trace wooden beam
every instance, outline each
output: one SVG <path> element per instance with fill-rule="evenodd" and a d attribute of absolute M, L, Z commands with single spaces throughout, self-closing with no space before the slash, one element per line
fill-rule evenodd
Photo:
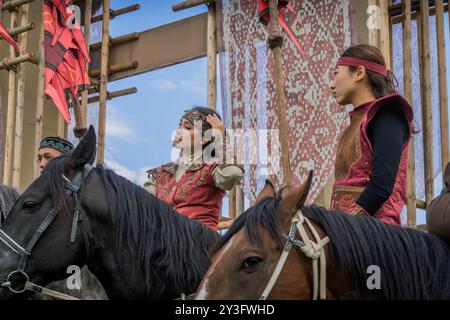
<path fill-rule="evenodd" d="M 111 100 L 115 98 L 137 93 L 137 88 L 135 87 L 131 87 L 133 88 L 130 88 L 113 92 L 108 92 L 107 95 L 107 100 Z M 88 104 L 94 103 L 100 101 L 100 96 L 98 95 L 99 96 L 89 97 L 88 100 Z"/>
<path fill-rule="evenodd" d="M 14 141 L 13 177 L 12 186 L 15 188 L 20 189 L 21 174 L 22 152 L 23 124 L 25 101 L 25 88 L 26 64 L 20 64 L 18 68 L 17 79 L 17 99 L 15 121 L 16 119 Z M 29 12 L 29 4 L 24 4 L 21 8 L 21 14 L 20 25 L 23 26 L 28 24 Z M 19 39 L 18 43 L 21 48 L 27 48 L 28 33 L 26 32 L 19 35 Z"/>
<path fill-rule="evenodd" d="M 403 58 L 404 88 L 404 95 L 407 101 L 412 105 L 412 61 L 411 38 L 411 0 L 403 0 L 404 9 L 403 20 Z M 412 133 L 409 147 L 407 185 L 407 225 L 412 228 L 416 228 L 416 190 L 415 185 L 416 181 L 415 174 L 415 164 L 414 141 L 414 136 Z"/>
<path fill-rule="evenodd" d="M 97 163 L 101 165 L 104 164 L 105 158 L 105 142 L 106 120 L 107 93 L 108 83 L 108 74 L 109 52 L 109 38 L 110 16 L 110 0 L 103 0 L 103 13 L 102 36 L 101 59 L 100 88 L 99 112 L 98 135 Z"/>
<path fill-rule="evenodd" d="M 397 24 L 402 23 L 402 16 L 400 15 L 394 15 L 391 19 L 392 24 Z M 414 20 L 418 19 L 419 15 L 419 11 L 415 11 L 411 13 L 411 17 L 413 21 Z M 430 7 L 429 10 L 429 16 L 435 16 L 436 14 L 436 8 L 434 7 Z M 444 8 L 444 12 L 448 12 L 448 4 L 445 4 L 443 8 Z M 446 1 L 443 2 L 447 2 L 447 0 Z"/>
<path fill-rule="evenodd" d="M 118 46 L 110 48 L 109 65 L 123 65 L 136 60 L 140 65 L 136 68 L 124 71 L 111 75 L 108 80 L 113 81 L 133 76 L 206 56 L 207 52 L 207 14 L 205 13 L 162 26 L 148 30 L 139 33 L 139 40 L 123 43 Z M 100 50 L 91 50 L 91 56 L 92 62 L 90 66 L 90 70 L 100 69 Z"/>
<path fill-rule="evenodd" d="M 139 64 L 136 60 L 125 64 L 109 66 L 107 70 L 108 75 L 110 76 L 116 74 L 114 73 L 118 73 L 137 68 Z M 92 70 L 89 72 L 89 76 L 94 78 L 100 76 L 101 74 L 101 70 L 99 69 L 95 69 L 97 70 Z"/>
<path fill-rule="evenodd" d="M 40 55 L 40 59 L 37 84 L 37 99 L 36 106 L 35 123 L 34 142 L 33 149 L 34 147 L 33 158 L 33 178 L 35 179 L 40 176 L 40 171 L 39 164 L 37 161 L 37 155 L 39 150 L 40 142 L 42 138 L 43 132 L 43 118 L 45 98 L 45 59 L 44 54 Z M 42 22 L 41 24 L 38 47 L 40 52 L 44 52 L 45 45 L 44 44 L 44 27 Z"/>
<path fill-rule="evenodd" d="M 416 207 L 419 209 L 425 210 L 427 209 L 427 205 L 425 201 L 420 200 L 416 200 Z"/>
<path fill-rule="evenodd" d="M 108 20 L 111 20 L 118 16 L 135 11 L 136 11 L 140 9 L 140 5 L 139 4 L 135 4 L 130 6 L 115 10 L 109 9 L 108 16 Z M 95 23 L 103 20 L 106 15 L 105 16 L 105 11 L 103 11 L 103 15 L 97 16 L 91 18 L 91 23 Z"/>
<path fill-rule="evenodd" d="M 210 4 L 216 2 L 212 0 L 186 0 L 188 1 L 183 1 L 183 2 L 172 5 L 172 10 L 175 12 L 183 10 L 197 6 L 205 4 L 209 5 Z"/>
<path fill-rule="evenodd" d="M 119 45 L 127 42 L 132 41 L 139 39 L 139 32 L 135 32 L 129 34 L 110 39 L 110 47 L 118 46 Z M 101 48 L 101 42 L 100 42 L 98 43 L 97 43 L 90 45 L 90 50 L 97 50 Z"/>
<path fill-rule="evenodd" d="M 274 59 L 274 73 L 278 106 L 278 114 L 280 135 L 281 153 L 281 157 L 283 172 L 283 179 L 280 183 L 280 185 L 289 185 L 292 181 L 292 172 L 290 163 L 290 159 L 288 131 L 288 124 L 286 119 L 287 107 L 285 92 L 284 79 L 282 65 L 282 37 L 278 20 L 278 16 L 279 12 L 277 6 L 278 0 L 269 0 L 270 23 L 269 24 L 269 47 L 271 48 Z"/>
<path fill-rule="evenodd" d="M 35 0 L 12 0 L 5 3 L 4 2 L 3 9 L 1 10 L 5 11 L 7 10 L 11 11 L 22 5 L 27 4 L 28 4 L 34 1 Z"/>
<path fill-rule="evenodd" d="M 392 69 L 391 46 L 390 37 L 391 39 L 390 30 L 390 22 L 389 18 L 388 11 L 389 0 L 379 0 L 380 11 L 381 15 L 381 21 L 380 40 L 381 50 L 384 56 L 386 62 L 386 66 L 390 69 Z"/>
<path fill-rule="evenodd" d="M 428 206 L 434 197 L 434 181 L 433 148 L 432 115 L 431 84 L 431 68 L 430 45 L 429 14 L 429 5 L 428 0 L 421 0 L 420 4 L 421 6 L 420 16 L 421 36 L 420 49 L 421 67 L 422 111 L 423 137 L 424 164 L 425 178 L 425 190 L 426 204 Z"/>
<path fill-rule="evenodd" d="M 34 29 L 35 28 L 35 24 L 31 22 L 32 23 L 27 23 L 26 25 L 14 28 L 15 29 L 9 29 L 8 32 L 10 35 L 10 36 L 14 37 L 24 32 L 26 32 Z M 3 38 L 4 37 L 0 36 L 0 40 L 3 40 Z"/>
<path fill-rule="evenodd" d="M 58 112 L 57 117 L 57 136 L 63 138 L 67 137 L 66 136 L 66 124 L 65 120 L 62 115 Z"/>
<path fill-rule="evenodd" d="M 380 30 L 377 28 L 372 27 L 372 28 L 369 29 L 369 44 L 373 46 L 380 47 Z M 369 6 L 378 6 L 377 0 L 369 0 L 368 2 Z M 381 17 L 377 16 L 374 18 L 377 19 L 377 23 L 377 24 L 382 22 L 378 20 Z"/>
<path fill-rule="evenodd" d="M 3 181 L 5 185 L 11 186 L 12 184 L 13 159 L 14 153 L 14 134 L 15 116 L 16 94 L 16 88 L 17 74 L 14 68 L 9 70 L 8 91 L 7 116 L 6 126 L 5 143 L 4 173 Z M 18 15 L 16 10 L 12 10 L 10 17 L 10 29 L 16 28 L 17 18 Z M 8 65 L 11 65 L 11 62 L 15 59 L 16 55 L 15 49 L 11 46 L 10 49 L 10 56 L 9 60 Z M 3 62 L 0 66 L 0 71 L 4 64 Z"/>
<path fill-rule="evenodd" d="M 236 186 L 236 215 L 237 217 L 242 214 L 245 210 L 245 195 L 243 189 L 244 188 L 240 185 L 238 186 Z"/>
<path fill-rule="evenodd" d="M 218 230 L 225 230 L 230 228 L 234 222 L 234 220 L 230 220 L 226 221 L 222 221 L 218 223 L 218 227 L 217 225 Z"/>
<path fill-rule="evenodd" d="M 439 74 L 438 72 L 439 90 L 440 114 L 441 147 L 441 159 L 442 173 L 444 173 L 445 168 L 449 161 L 449 135 L 448 120 L 449 116 L 448 109 L 447 71 L 445 38 L 444 17 L 443 0 L 436 0 L 436 38 L 438 58 Z M 442 174 L 442 175 L 444 179 L 444 174 Z"/>
<path fill-rule="evenodd" d="M 208 4 L 207 40 L 207 78 L 208 82 L 207 95 L 207 106 L 215 110 L 216 110 L 217 98 L 217 50 L 216 27 L 216 7 L 214 3 Z"/>
<path fill-rule="evenodd" d="M 84 36 L 87 49 L 89 54 L 90 50 L 91 27 L 92 9 L 92 0 L 85 0 L 85 10 L 84 15 L 85 13 L 84 26 Z M 87 112 L 88 96 L 88 92 L 89 91 L 85 90 L 81 92 L 81 111 L 82 123 L 79 128 L 74 128 L 74 133 L 77 137 L 77 135 L 82 135 L 83 131 L 87 130 Z M 88 64 L 85 71 L 89 73 L 89 66 Z M 76 135 L 75 133 L 76 130 Z"/>
<path fill-rule="evenodd" d="M 4 61 L 0 63 L 0 70 L 6 69 L 7 70 L 15 66 L 24 62 L 30 62 L 36 64 L 38 63 L 38 59 L 36 58 L 36 54 L 35 52 L 31 52 L 17 57 L 10 56 L 10 58 L 5 60 Z"/>
<path fill-rule="evenodd" d="M 401 2 L 396 4 L 394 4 L 390 5 L 388 10 L 389 12 L 389 16 L 392 17 L 400 16 L 401 17 L 403 13 L 401 12 L 405 9 L 404 8 Z M 410 1 L 411 6 L 410 4 L 409 8 L 412 14 L 413 14 L 419 11 L 420 11 L 420 0 L 414 0 Z M 433 10 L 435 6 L 435 0 L 429 0 L 429 2 L 428 2 L 430 10 Z M 448 3 L 448 0 L 444 0 L 443 3 Z"/>

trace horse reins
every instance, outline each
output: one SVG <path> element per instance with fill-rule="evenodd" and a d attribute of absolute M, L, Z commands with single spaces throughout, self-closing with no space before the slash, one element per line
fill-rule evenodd
<path fill-rule="evenodd" d="M 289 254 L 293 246 L 298 246 L 305 255 L 312 260 L 313 274 L 313 292 L 312 299 L 317 300 L 318 296 L 322 299 L 326 299 L 326 261 L 324 249 L 325 245 L 330 241 L 328 237 L 321 239 L 311 222 L 302 213 L 300 209 L 292 220 L 289 235 L 283 234 L 283 236 L 286 240 L 286 244 L 273 273 L 259 300 L 266 300 L 273 288 L 280 275 Z M 313 241 L 309 238 L 305 228 L 305 223 L 313 235 L 316 242 Z M 295 238 L 298 229 L 300 236 L 300 241 Z M 318 263 L 320 263 L 320 276 L 319 274 L 319 270 Z"/>
<path fill-rule="evenodd" d="M 25 270 L 27 262 L 35 245 L 57 216 L 58 212 L 55 208 L 52 208 L 44 219 L 40 224 L 31 238 L 24 248 L 4 232 L 0 228 L 0 242 L 4 243 L 7 247 L 20 256 L 19 262 L 16 270 L 10 273 L 7 277 L 6 281 L 0 283 L 0 287 L 8 288 L 12 293 L 19 294 L 29 290 L 40 293 L 46 293 L 61 299 L 77 299 L 66 295 L 43 288 L 34 284 L 29 281 L 29 277 Z M 78 194 L 83 182 L 88 176 L 94 167 L 87 163 L 82 170 L 76 174 L 72 181 L 67 178 L 63 175 L 65 194 L 67 198 L 73 196 L 75 205 L 73 212 L 73 218 L 70 239 L 71 243 L 75 242 L 78 226 L 83 238 L 86 250 L 86 258 L 89 259 L 92 255 L 90 242 L 84 226 L 81 214 Z M 24 285 L 22 289 L 14 288 L 11 279 L 17 276 L 22 277 Z"/>

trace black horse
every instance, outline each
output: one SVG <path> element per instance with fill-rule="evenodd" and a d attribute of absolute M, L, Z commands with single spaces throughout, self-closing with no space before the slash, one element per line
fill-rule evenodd
<path fill-rule="evenodd" d="M 24 298 L 28 293 L 13 293 L 11 289 L 21 292 L 27 276 L 33 284 L 44 285 L 67 277 L 66 270 L 69 265 L 87 266 L 102 284 L 110 299 L 167 299 L 178 298 L 183 293 L 189 294 L 195 291 L 210 263 L 209 250 L 221 237 L 206 227 L 179 214 L 169 206 L 140 187 L 117 175 L 112 171 L 101 166 L 93 168 L 88 165 L 95 159 L 96 141 L 95 132 L 92 126 L 71 156 L 53 159 L 45 169 L 45 173 L 26 190 L 15 204 L 1 229 L 0 248 L 0 300 L 15 297 Z M 8 246 L 4 235 L 15 242 Z M 34 246 L 29 243 L 38 238 Z"/>

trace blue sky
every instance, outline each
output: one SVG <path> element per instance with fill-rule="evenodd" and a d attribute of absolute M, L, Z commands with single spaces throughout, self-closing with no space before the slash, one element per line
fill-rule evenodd
<path fill-rule="evenodd" d="M 206 105 L 206 58 L 177 65 L 108 84 L 110 92 L 135 86 L 139 90 L 136 94 L 114 99 L 108 102 L 107 115 L 106 157 L 111 167 L 134 182 L 141 184 L 145 178 L 145 170 L 170 161 L 171 157 L 171 134 L 178 124 L 179 119 L 184 111 L 193 105 Z M 115 9 L 138 3 L 142 8 L 138 11 L 120 16 L 111 21 L 111 36 L 114 37 L 133 32 L 146 30 L 152 28 L 191 16 L 206 12 L 206 6 L 200 6 L 179 12 L 173 12 L 171 6 L 180 0 L 146 1 L 112 0 L 111 7 Z"/>

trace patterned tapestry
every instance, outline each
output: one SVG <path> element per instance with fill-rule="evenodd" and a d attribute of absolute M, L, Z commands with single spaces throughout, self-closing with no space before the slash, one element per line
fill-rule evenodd
<path fill-rule="evenodd" d="M 335 64 L 345 48 L 351 45 L 352 33 L 351 34 L 350 0 L 335 1 L 323 0 L 295 0 L 289 2 L 292 9 L 285 11 L 285 22 L 292 31 L 306 55 L 301 54 L 292 41 L 284 31 L 283 64 L 288 109 L 287 114 L 291 162 L 294 178 L 293 184 L 298 185 L 306 179 L 309 170 L 314 170 L 313 187 L 308 202 L 315 199 L 332 174 L 338 136 L 348 119 L 346 110 L 335 103 L 329 88 L 332 81 Z M 264 184 L 265 179 L 271 180 L 278 187 L 282 175 L 279 138 L 277 132 L 279 125 L 277 114 L 277 99 L 275 90 L 273 56 L 267 45 L 268 29 L 258 21 L 257 0 L 222 0 L 217 9 L 218 19 L 218 39 L 224 39 L 219 49 L 223 115 L 228 126 L 240 130 L 240 139 L 235 140 L 238 160 L 245 163 L 246 177 L 243 183 L 244 191 L 251 204 Z"/>

